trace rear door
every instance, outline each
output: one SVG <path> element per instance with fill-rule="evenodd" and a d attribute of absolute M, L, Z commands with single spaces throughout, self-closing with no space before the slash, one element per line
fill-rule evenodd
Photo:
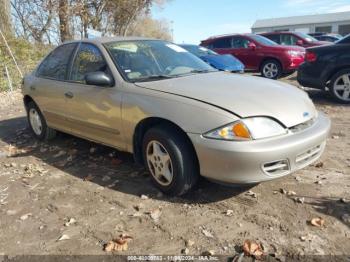
<path fill-rule="evenodd" d="M 216 39 L 211 45 L 210 45 L 214 51 L 220 54 L 229 54 L 231 53 L 232 43 L 232 37 L 224 37 Z"/>
<path fill-rule="evenodd" d="M 255 49 L 249 48 L 249 44 L 251 43 L 251 40 L 243 36 L 236 36 L 232 37 L 232 45 L 231 54 L 238 58 L 245 66 L 248 69 L 256 69 L 258 62 L 257 50 Z"/>
<path fill-rule="evenodd" d="M 55 49 L 45 58 L 36 71 L 34 80 L 29 85 L 30 91 L 35 101 L 38 105 L 44 116 L 48 125 L 53 128 L 64 131 L 69 131 L 65 119 L 66 109 L 67 111 L 65 94 L 67 90 L 67 77 L 69 64 L 72 58 L 72 56 L 77 45 L 76 43 L 70 43 L 59 46 Z"/>
<path fill-rule="evenodd" d="M 281 44 L 281 35 L 279 34 L 273 34 L 269 35 L 261 35 L 263 36 L 277 43 L 277 44 Z"/>
<path fill-rule="evenodd" d="M 96 45 L 89 43 L 81 43 L 74 59 L 69 77 L 70 84 L 67 91 L 68 95 L 67 107 L 70 109 L 67 115 L 67 120 L 71 128 L 71 132 L 79 136 L 87 138 L 91 140 L 99 142 L 122 149 L 123 144 L 120 133 L 121 127 L 121 96 L 116 87 L 106 87 L 87 85 L 85 79 L 86 74 L 93 72 L 102 71 L 113 77 L 108 65 L 100 49 Z"/>

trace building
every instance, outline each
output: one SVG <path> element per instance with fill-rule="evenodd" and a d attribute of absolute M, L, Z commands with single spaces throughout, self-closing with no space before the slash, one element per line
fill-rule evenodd
<path fill-rule="evenodd" d="M 255 33 L 267 32 L 276 31 L 295 31 L 305 33 L 313 33 L 317 32 L 334 33 L 345 35 L 350 34 L 350 12 L 341 12 L 337 13 L 332 13 L 312 15 L 299 16 L 279 18 L 265 19 L 257 20 L 252 27 L 252 32 Z"/>

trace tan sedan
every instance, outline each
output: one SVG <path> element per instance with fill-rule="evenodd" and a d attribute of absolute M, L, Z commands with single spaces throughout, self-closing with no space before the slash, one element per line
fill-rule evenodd
<path fill-rule="evenodd" d="M 164 41 L 135 38 L 101 38 L 97 39 L 64 43 L 52 51 L 31 74 L 25 77 L 23 91 L 30 126 L 35 136 L 40 139 L 52 139 L 58 130 L 110 146 L 133 154 L 136 161 L 146 165 L 155 183 L 163 192 L 174 195 L 181 195 L 194 186 L 200 174 L 215 181 L 242 184 L 257 183 L 281 177 L 308 165 L 318 159 L 323 152 L 330 127 L 329 119 L 317 111 L 306 93 L 292 86 L 279 82 L 256 77 L 219 72 L 179 46 Z"/>

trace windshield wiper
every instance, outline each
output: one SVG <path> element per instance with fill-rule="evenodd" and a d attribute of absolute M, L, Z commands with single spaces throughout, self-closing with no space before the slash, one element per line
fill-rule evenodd
<path fill-rule="evenodd" d="M 151 75 L 146 77 L 135 79 L 135 82 L 140 82 L 149 81 L 160 80 L 173 78 L 175 76 L 163 75 Z"/>

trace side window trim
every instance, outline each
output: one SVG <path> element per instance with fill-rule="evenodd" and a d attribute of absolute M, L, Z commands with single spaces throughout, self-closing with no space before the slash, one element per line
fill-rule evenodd
<path fill-rule="evenodd" d="M 75 42 L 71 42 L 69 43 L 65 43 L 58 46 L 51 51 L 50 52 L 41 62 L 39 66 L 36 69 L 35 73 L 35 77 L 45 79 L 51 80 L 64 82 L 68 79 L 70 63 L 73 55 L 74 55 L 77 49 L 78 44 Z M 66 72 L 64 78 L 64 80 L 46 76 L 41 76 L 39 75 L 39 71 L 45 60 L 48 59 L 57 48 L 67 45 L 68 45 L 71 44 L 75 45 L 74 49 L 70 55 L 69 59 L 69 63 L 67 65 Z"/>
<path fill-rule="evenodd" d="M 77 84 L 86 85 L 86 83 L 82 83 L 78 81 L 71 80 L 73 68 L 74 63 L 79 51 L 81 45 L 84 44 L 94 46 L 100 52 L 101 56 L 106 64 L 107 68 L 107 71 L 110 72 L 110 75 L 112 78 L 115 86 L 115 79 L 113 75 L 109 65 L 107 62 L 107 60 L 101 49 L 95 44 L 90 42 L 80 41 L 76 49 L 73 53 L 74 53 L 73 57 L 70 62 L 69 67 L 68 66 L 69 70 L 68 77 L 66 81 L 72 83 Z"/>

